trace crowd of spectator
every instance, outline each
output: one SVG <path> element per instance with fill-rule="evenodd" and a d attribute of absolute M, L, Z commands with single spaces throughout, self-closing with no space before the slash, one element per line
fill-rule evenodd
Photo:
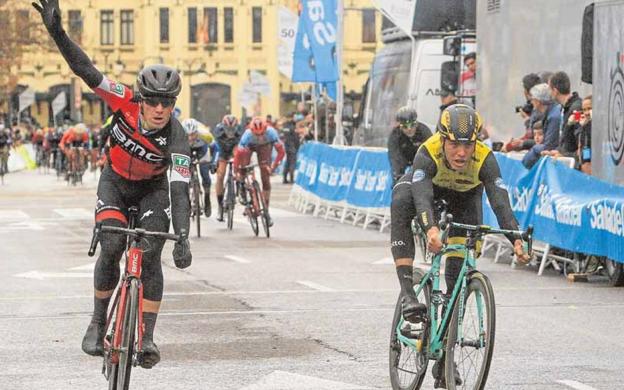
<path fill-rule="evenodd" d="M 591 94 L 582 98 L 575 92 L 571 91 L 571 84 L 569 76 L 565 72 L 560 71 L 553 73 L 545 72 L 539 75 L 534 73 L 527 74 L 522 80 L 526 105 L 516 107 L 516 112 L 520 115 L 524 122 L 525 133 L 520 137 L 512 139 L 502 147 L 502 152 L 521 151 L 526 151 L 522 161 L 525 166 L 530 169 L 544 156 L 573 158 L 575 162 L 575 167 L 585 173 L 591 174 L 591 130 L 592 98 Z"/>

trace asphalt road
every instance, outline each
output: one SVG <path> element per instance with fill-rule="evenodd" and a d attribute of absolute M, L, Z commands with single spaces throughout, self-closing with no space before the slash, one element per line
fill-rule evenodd
<path fill-rule="evenodd" d="M 133 370 L 132 389 L 242 389 L 247 390 L 310 389 L 388 389 L 388 338 L 398 285 L 390 256 L 388 235 L 296 213 L 287 203 L 289 187 L 276 182 L 272 201 L 275 224 L 270 239 L 253 237 L 250 227 L 239 214 L 232 233 L 211 217 L 202 223 L 206 238 L 192 239 L 193 265 L 185 271 L 175 269 L 169 243 L 164 250 L 165 295 L 154 338 L 162 353 L 162 362 L 151 370 Z M 84 355 L 79 347 L 92 310 L 92 271 L 94 260 L 86 256 L 90 238 L 95 200 L 95 179 L 87 172 L 84 185 L 71 189 L 51 175 L 27 172 L 10 174 L 0 192 L 0 389 L 106 389 L 100 359 Z M 538 278 L 535 269 L 512 270 L 508 265 L 482 260 L 478 266 L 491 278 L 496 296 L 497 322 L 495 350 L 487 389 L 624 389 L 624 291 L 601 284 L 571 284 L 551 269 Z M 423 388 L 433 388 L 429 375 Z"/>

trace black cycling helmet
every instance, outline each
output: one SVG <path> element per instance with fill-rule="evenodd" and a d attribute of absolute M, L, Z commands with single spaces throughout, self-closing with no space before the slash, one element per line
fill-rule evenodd
<path fill-rule="evenodd" d="M 437 130 L 445 138 L 452 141 L 465 142 L 475 142 L 482 127 L 482 119 L 478 112 L 468 105 L 460 104 L 454 104 L 444 109 L 441 114 L 440 119 L 437 125 Z"/>
<path fill-rule="evenodd" d="M 139 93 L 141 97 L 157 97 L 176 98 L 181 90 L 181 78 L 176 70 L 168 66 L 160 64 L 145 66 L 140 72 L 137 78 L 137 84 Z"/>
<path fill-rule="evenodd" d="M 417 119 L 417 114 L 416 110 L 407 106 L 403 106 L 397 110 L 395 118 L 398 124 L 403 124 L 407 122 L 415 123 Z"/>

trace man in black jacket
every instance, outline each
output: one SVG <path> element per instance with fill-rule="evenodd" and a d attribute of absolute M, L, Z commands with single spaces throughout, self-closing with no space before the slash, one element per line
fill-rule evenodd
<path fill-rule="evenodd" d="M 560 131 L 558 152 L 562 155 L 567 156 L 575 156 L 578 147 L 577 143 L 577 139 L 575 135 L 576 123 L 570 120 L 574 111 L 582 112 L 582 100 L 576 92 L 571 92 L 570 87 L 571 84 L 568 75 L 564 72 L 560 71 L 553 74 L 549 80 L 549 86 L 551 90 L 551 94 L 554 100 L 562 106 L 562 118 Z"/>
<path fill-rule="evenodd" d="M 396 119 L 397 125 L 390 134 L 387 145 L 389 158 L 392 170 L 393 179 L 393 183 L 397 181 L 405 172 L 407 168 L 411 166 L 415 155 L 420 145 L 426 141 L 432 134 L 430 129 L 422 123 L 417 121 L 417 114 L 415 110 L 409 107 L 405 106 L 399 109 L 396 114 Z"/>

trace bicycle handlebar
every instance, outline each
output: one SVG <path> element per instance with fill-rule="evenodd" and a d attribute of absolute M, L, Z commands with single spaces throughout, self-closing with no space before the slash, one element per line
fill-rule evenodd
<path fill-rule="evenodd" d="M 87 256 L 92 257 L 95 253 L 99 240 L 100 234 L 104 232 L 127 235 L 139 239 L 147 237 L 153 237 L 180 242 L 184 236 L 170 233 L 149 231 L 141 228 L 130 229 L 126 228 L 111 226 L 101 226 L 101 223 L 97 223 L 94 229 L 91 244 Z"/>

